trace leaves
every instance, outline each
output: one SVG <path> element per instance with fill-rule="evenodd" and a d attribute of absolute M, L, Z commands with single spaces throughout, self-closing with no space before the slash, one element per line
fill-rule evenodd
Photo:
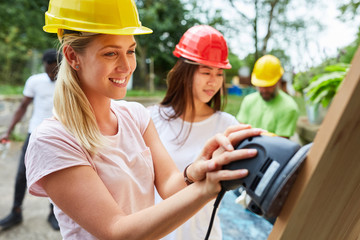
<path fill-rule="evenodd" d="M 327 66 L 324 68 L 324 72 L 316 75 L 310 80 L 310 85 L 303 90 L 309 98 L 309 101 L 314 104 L 322 103 L 323 107 L 327 107 L 337 92 L 342 82 L 345 77 L 350 66 L 349 64 L 339 63 L 339 64 Z"/>
<path fill-rule="evenodd" d="M 0 4 L 0 59 L 0 82 L 5 83 L 22 84 L 30 74 L 30 69 L 28 68 L 28 64 L 35 55 L 33 49 L 37 49 L 41 51 L 47 48 L 54 47 L 53 36 L 43 32 L 42 27 L 44 24 L 44 14 L 47 9 L 48 4 L 48 0 L 34 0 L 30 1 L 24 0 L 0 1 Z"/>

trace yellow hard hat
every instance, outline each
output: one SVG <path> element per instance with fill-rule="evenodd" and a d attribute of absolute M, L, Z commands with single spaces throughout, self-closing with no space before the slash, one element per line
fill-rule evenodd
<path fill-rule="evenodd" d="M 257 60 L 254 66 L 254 68 L 251 77 L 251 82 L 254 86 L 261 87 L 267 87 L 274 86 L 278 81 L 284 73 L 284 69 L 282 67 L 279 59 L 272 55 L 265 55 Z"/>
<path fill-rule="evenodd" d="M 135 35 L 152 33 L 152 30 L 146 27 L 142 26 L 139 20 L 138 12 L 134 0 L 50 0 L 48 10 L 45 14 L 45 25 L 43 28 L 46 32 L 62 34 L 62 30 L 69 30 L 94 33 L 120 35 Z"/>

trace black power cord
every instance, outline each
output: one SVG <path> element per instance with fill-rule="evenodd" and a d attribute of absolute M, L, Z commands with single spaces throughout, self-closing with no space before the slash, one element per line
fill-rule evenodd
<path fill-rule="evenodd" d="M 227 191 L 223 188 L 222 188 L 217 197 L 215 201 L 213 206 L 214 206 L 212 214 L 209 225 L 208 230 L 206 235 L 205 240 L 208 240 L 211 232 L 212 227 L 216 213 L 218 207 L 222 199 L 226 192 Z"/>

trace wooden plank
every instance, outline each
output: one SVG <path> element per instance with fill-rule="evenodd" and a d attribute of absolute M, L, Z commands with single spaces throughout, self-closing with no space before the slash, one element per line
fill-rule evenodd
<path fill-rule="evenodd" d="M 351 67 L 342 85 L 334 99 L 323 122 L 320 127 L 302 170 L 299 175 L 280 214 L 268 239 L 273 240 L 277 239 L 290 240 L 327 240 L 331 239 L 342 240 L 359 239 L 360 231 L 360 47 L 353 59 Z"/>

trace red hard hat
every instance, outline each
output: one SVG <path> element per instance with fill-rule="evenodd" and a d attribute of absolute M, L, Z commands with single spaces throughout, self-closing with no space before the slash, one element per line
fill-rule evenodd
<path fill-rule="evenodd" d="M 186 31 L 180 40 L 181 41 L 177 44 L 173 53 L 176 57 L 180 57 L 200 63 L 206 65 L 219 68 L 227 69 L 231 68 L 228 58 L 228 51 L 227 44 L 222 34 L 211 26 L 203 25 L 199 25 L 192 27 Z"/>

